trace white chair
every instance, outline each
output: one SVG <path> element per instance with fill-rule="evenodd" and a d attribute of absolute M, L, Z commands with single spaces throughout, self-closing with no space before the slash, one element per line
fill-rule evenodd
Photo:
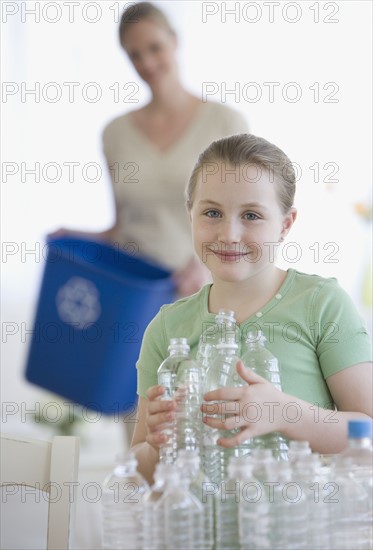
<path fill-rule="evenodd" d="M 48 517 L 47 550 L 64 550 L 69 548 L 70 536 L 77 490 L 79 454 L 79 438 L 72 436 L 55 436 L 51 442 L 14 436 L 7 434 L 1 434 L 1 475 L 0 482 L 1 486 L 30 487 L 44 491 L 49 494 L 48 505 Z"/>

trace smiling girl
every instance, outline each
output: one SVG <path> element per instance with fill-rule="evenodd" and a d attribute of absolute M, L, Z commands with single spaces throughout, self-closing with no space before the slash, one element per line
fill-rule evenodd
<path fill-rule="evenodd" d="M 163 307 L 147 328 L 138 363 L 138 419 L 132 443 L 138 459 L 141 472 L 151 481 L 155 465 L 159 458 L 159 447 L 166 440 L 162 430 L 175 413 L 175 402 L 162 400 L 163 388 L 157 384 L 157 368 L 168 354 L 167 349 L 171 337 L 188 337 L 192 355 L 196 353 L 199 338 L 205 323 L 212 323 L 219 309 L 234 310 L 239 325 L 242 344 L 250 330 L 262 330 L 268 341 L 268 347 L 279 360 L 281 369 L 282 392 L 238 361 L 237 372 L 246 384 L 241 387 L 217 389 L 204 395 L 204 421 L 208 426 L 219 429 L 241 428 L 234 437 L 218 440 L 223 447 L 236 446 L 251 437 L 276 431 L 291 439 L 308 440 L 313 450 L 322 453 L 337 453 L 346 446 L 347 423 L 349 419 L 372 416 L 372 370 L 370 340 L 359 316 L 350 299 L 334 278 L 328 279 L 290 269 L 285 271 L 275 266 L 275 254 L 293 225 L 297 214 L 293 204 L 295 189 L 295 175 L 288 157 L 276 146 L 261 138 L 246 133 L 214 141 L 200 156 L 191 176 L 186 194 L 195 250 L 212 274 L 213 284 L 204 286 L 198 293 Z M 224 420 L 212 416 L 209 401 L 220 402 L 221 412 L 234 409 L 237 413 Z M 260 420 L 253 422 L 243 413 L 251 402 L 261 411 Z M 229 406 L 229 401 L 235 402 L 235 407 Z"/>

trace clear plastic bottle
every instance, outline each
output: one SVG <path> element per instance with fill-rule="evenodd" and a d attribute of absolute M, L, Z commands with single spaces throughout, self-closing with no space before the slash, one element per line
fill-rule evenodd
<path fill-rule="evenodd" d="M 203 424 L 202 421 L 202 414 L 200 409 L 202 401 L 205 375 L 199 364 L 188 356 L 186 356 L 179 366 L 176 376 L 174 397 L 177 403 L 176 416 L 176 454 L 183 449 L 200 451 Z"/>
<path fill-rule="evenodd" d="M 275 550 L 302 550 L 307 548 L 306 533 L 308 520 L 306 498 L 299 485 L 292 480 L 292 472 L 290 463 L 287 461 L 276 461 L 267 467 L 267 481 L 263 482 L 265 488 L 267 500 L 269 504 L 269 521 L 268 528 L 270 543 L 269 548 Z"/>
<path fill-rule="evenodd" d="M 176 376 L 181 363 L 188 359 L 190 349 L 186 338 L 172 338 L 168 347 L 169 355 L 162 363 L 158 369 L 157 375 L 158 377 L 158 384 L 165 388 L 165 392 L 161 397 L 162 400 L 173 400 L 176 386 Z M 160 461 L 166 463 L 173 463 L 176 459 L 176 420 L 169 423 L 164 432 L 168 437 L 167 441 L 160 447 Z"/>
<path fill-rule="evenodd" d="M 253 470 L 254 464 L 251 457 L 238 459 L 238 471 L 236 471 L 240 484 L 240 498 L 238 510 L 239 538 L 241 550 L 246 550 L 261 549 L 270 550 L 269 531 L 269 504 L 263 486 L 253 474 Z"/>
<path fill-rule="evenodd" d="M 204 424 L 203 434 L 202 468 L 208 478 L 214 483 L 220 484 L 227 476 L 229 458 L 236 456 L 241 456 L 242 452 L 239 447 L 231 448 L 225 448 L 217 444 L 217 440 L 221 437 L 229 437 L 235 434 L 238 430 L 222 430 L 214 429 Z M 239 358 L 237 354 L 238 345 L 236 344 L 234 336 L 230 336 L 225 341 L 221 340 L 216 346 L 217 354 L 207 372 L 205 387 L 205 393 L 223 387 L 238 387 L 245 384 L 236 372 L 236 365 Z M 228 415 L 233 412 L 231 408 L 225 413 Z M 213 407 L 214 403 L 209 401 L 209 406 Z"/>
<path fill-rule="evenodd" d="M 118 456 L 116 466 L 112 473 L 104 480 L 102 488 L 102 499 L 103 531 L 102 535 L 103 545 L 105 549 L 131 550 L 135 548 L 141 548 L 142 542 L 142 525 L 143 499 L 149 490 L 149 485 L 137 470 L 137 461 L 133 453 L 129 453 L 122 457 Z"/>
<path fill-rule="evenodd" d="M 358 550 L 364 550 L 373 548 L 373 523 L 372 510 L 373 488 L 372 477 L 373 473 L 372 454 L 372 424 L 369 419 L 349 420 L 348 427 L 348 445 L 345 450 L 334 458 L 331 469 L 338 492 L 337 497 L 338 503 L 336 507 L 337 514 L 336 528 L 333 532 L 332 548 L 346 550 L 353 547 Z"/>
<path fill-rule="evenodd" d="M 266 481 L 267 469 L 271 463 L 275 462 L 271 449 L 262 449 L 258 448 L 251 451 L 249 458 L 250 462 L 253 466 L 253 476 L 261 482 Z"/>
<path fill-rule="evenodd" d="M 292 464 L 292 480 L 297 483 L 306 498 L 307 510 L 306 536 L 307 548 L 314 550 L 329 550 L 331 543 L 331 535 L 334 520 L 333 513 L 333 502 L 329 501 L 331 495 L 335 489 L 333 482 L 330 482 L 329 477 L 325 476 L 319 453 L 310 453 L 302 452 Z M 306 451 L 306 445 L 304 445 L 301 451 Z"/>
<path fill-rule="evenodd" d="M 305 457 L 311 455 L 312 451 L 310 447 L 309 442 L 307 441 L 290 440 L 289 442 L 288 457 L 291 463 L 294 464 L 301 460 Z"/>
<path fill-rule="evenodd" d="M 230 310 L 220 309 L 215 317 L 214 323 L 206 323 L 200 337 L 196 358 L 205 371 L 207 370 L 215 358 L 217 353 L 216 346 L 220 341 L 226 341 L 226 339 L 234 337 L 236 345 L 240 346 L 240 332 L 235 317 L 235 313 Z"/>
<path fill-rule="evenodd" d="M 357 479 L 361 479 L 363 483 L 367 482 L 372 479 L 373 459 L 372 432 L 372 419 L 355 419 L 348 422 L 348 446 L 340 454 L 335 457 L 336 466 L 347 469 L 352 472 Z"/>
<path fill-rule="evenodd" d="M 240 546 L 239 533 L 238 510 L 240 499 L 241 482 L 240 477 L 242 470 L 240 463 L 241 458 L 232 457 L 229 461 L 228 468 L 228 476 L 219 484 L 219 491 L 216 496 L 215 507 L 216 533 L 215 550 L 239 550 Z"/>
<path fill-rule="evenodd" d="M 273 384 L 278 390 L 282 391 L 281 384 L 279 365 L 278 361 L 266 347 L 266 339 L 262 331 L 258 330 L 257 333 L 249 332 L 247 336 L 244 349 L 242 355 L 242 360 L 246 367 L 247 367 Z M 251 439 L 247 445 L 249 449 L 260 448 L 267 448 L 271 449 L 275 458 L 279 460 L 288 460 L 288 443 L 286 438 L 276 431 L 262 436 L 257 436 Z"/>
<path fill-rule="evenodd" d="M 154 474 L 154 483 L 147 494 L 143 498 L 143 518 L 142 522 L 143 536 L 142 550 L 163 550 L 165 546 L 164 519 L 164 510 L 158 504 L 165 490 L 168 471 L 175 467 L 171 464 L 158 462 L 156 466 Z"/>
<path fill-rule="evenodd" d="M 189 489 L 192 494 L 196 496 L 203 506 L 203 520 L 204 530 L 202 542 L 203 544 L 202 549 L 209 550 L 213 548 L 214 540 L 214 504 L 213 491 L 211 491 L 210 482 L 200 468 L 200 459 L 198 451 L 192 451 L 183 449 L 178 451 L 178 457 L 176 463 L 180 470 L 182 475 L 187 478 L 189 485 Z"/>
<path fill-rule="evenodd" d="M 164 548 L 168 550 L 199 549 L 203 547 L 203 534 L 204 530 L 203 519 L 203 507 L 199 500 L 187 488 L 188 482 L 177 467 L 172 464 L 170 469 L 167 473 L 166 486 L 164 493 L 157 503 L 157 508 L 164 509 L 164 522 L 165 544 Z"/>

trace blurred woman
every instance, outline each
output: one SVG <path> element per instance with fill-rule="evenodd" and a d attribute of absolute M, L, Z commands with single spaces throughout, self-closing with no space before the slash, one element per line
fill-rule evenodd
<path fill-rule="evenodd" d="M 180 80 L 176 56 L 178 43 L 176 34 L 164 13 L 156 6 L 148 2 L 142 2 L 130 6 L 122 15 L 119 30 L 120 43 L 140 77 L 150 88 L 151 98 L 148 104 L 116 118 L 103 131 L 103 145 L 112 181 L 115 200 L 116 218 L 113 227 L 101 233 L 74 232 L 83 236 L 116 242 L 123 250 L 130 250 L 172 272 L 177 286 L 178 296 L 184 296 L 196 292 L 209 280 L 209 273 L 193 251 L 189 222 L 184 203 L 184 190 L 197 156 L 212 140 L 233 134 L 247 131 L 247 123 L 239 113 L 221 104 L 203 101 L 186 90 Z"/>

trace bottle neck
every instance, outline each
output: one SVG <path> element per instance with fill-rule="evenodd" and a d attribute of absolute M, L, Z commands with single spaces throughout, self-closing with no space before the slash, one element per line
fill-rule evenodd
<path fill-rule="evenodd" d="M 246 341 L 246 345 L 248 350 L 252 351 L 253 350 L 264 348 L 265 346 L 263 341 Z"/>
<path fill-rule="evenodd" d="M 189 356 L 189 352 L 187 350 L 183 350 L 179 348 L 178 349 L 174 349 L 170 350 L 170 356 L 175 357 L 173 356 L 183 357 L 187 358 Z"/>

